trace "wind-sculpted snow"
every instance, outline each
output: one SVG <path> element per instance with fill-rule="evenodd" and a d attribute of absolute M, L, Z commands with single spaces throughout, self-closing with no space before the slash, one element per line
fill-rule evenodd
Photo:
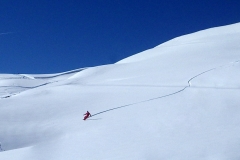
<path fill-rule="evenodd" d="M 207 159 L 236 160 L 240 159 L 239 147 L 240 139 L 240 120 L 239 116 L 240 112 L 240 48 L 239 44 L 240 38 L 240 23 L 231 25 L 209 29 L 176 38 L 154 48 L 132 56 L 114 64 L 94 67 L 50 75 L 33 75 L 23 74 L 15 75 L 5 74 L 0 75 L 0 95 L 12 95 L 8 97 L 0 99 L 0 141 L 1 146 L 0 159 L 17 160 L 24 160 L 28 159 L 35 160 L 64 160 L 68 159 L 75 160 L 83 159 L 92 160 L 104 160 L 108 159 L 121 160 L 171 159 L 182 160 L 191 159 L 198 160 Z M 83 114 L 88 110 L 92 115 L 94 120 L 83 121 Z M 4 86 L 13 91 L 5 90 Z M 18 92 L 20 88 L 24 90 Z"/>

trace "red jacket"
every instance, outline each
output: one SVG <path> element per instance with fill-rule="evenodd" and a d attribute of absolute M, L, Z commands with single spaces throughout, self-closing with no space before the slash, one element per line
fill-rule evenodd
<path fill-rule="evenodd" d="M 83 120 L 85 120 L 90 116 L 91 118 L 91 114 L 87 111 L 88 112 L 83 115 L 85 115 Z"/>

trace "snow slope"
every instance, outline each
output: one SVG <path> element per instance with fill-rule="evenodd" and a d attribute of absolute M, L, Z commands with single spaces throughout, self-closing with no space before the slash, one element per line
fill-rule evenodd
<path fill-rule="evenodd" d="M 0 139 L 1 147 L 0 160 L 64 160 L 68 159 L 75 160 L 83 159 L 90 160 L 120 160 L 125 159 L 148 160 L 171 159 L 182 160 L 191 159 L 200 160 L 205 159 L 210 160 L 214 159 L 221 160 L 229 159 L 234 160 L 240 159 L 240 116 L 240 48 L 239 44 L 240 38 L 240 23 L 231 25 L 208 29 L 173 39 L 156 47 L 124 59 L 114 64 L 72 71 L 60 74 L 46 75 L 22 75 L 0 74 Z M 82 121 L 83 114 L 88 110 L 93 115 L 88 121 Z"/>

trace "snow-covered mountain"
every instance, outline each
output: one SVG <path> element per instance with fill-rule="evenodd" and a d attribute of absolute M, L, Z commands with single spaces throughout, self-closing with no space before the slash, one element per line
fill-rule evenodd
<path fill-rule="evenodd" d="M 173 39 L 160 45 L 122 60 L 115 64 L 79 69 L 67 72 L 49 75 L 9 74 L 0 74 L 0 152 L 0 160 L 92 160 L 168 160 L 172 159 L 177 160 L 200 160 L 204 159 L 211 160 L 240 160 L 240 154 L 240 69 L 240 23 L 231 25 L 208 29 Z M 83 121 L 83 115 L 87 110 L 93 115 L 87 121 Z"/>

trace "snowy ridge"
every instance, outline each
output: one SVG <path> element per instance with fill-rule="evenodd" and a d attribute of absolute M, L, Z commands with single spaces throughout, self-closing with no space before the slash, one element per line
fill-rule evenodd
<path fill-rule="evenodd" d="M 53 74 L 38 75 L 22 74 L 14 74 L 16 75 L 5 74 L 0 76 L 0 83 L 2 90 L 0 90 L 0 97 L 3 98 L 8 98 L 12 96 L 20 93 L 27 90 L 36 88 L 40 87 L 54 83 L 65 80 L 66 79 L 74 74 L 83 70 L 84 70 L 84 68 L 82 69 L 78 69 L 71 71 L 61 73 Z"/>
<path fill-rule="evenodd" d="M 215 49 L 219 49 L 221 48 L 220 44 L 226 44 L 233 41 L 234 39 L 235 43 L 238 38 L 239 33 L 240 23 L 235 23 L 237 24 L 234 24 L 222 27 L 217 27 L 204 30 L 189 34 L 175 38 L 157 46 L 153 48 L 142 52 L 124 59 L 116 63 L 125 63 L 134 62 L 156 57 L 169 52 L 165 47 L 169 48 L 176 47 L 180 47 L 182 46 L 187 47 L 191 47 L 191 45 L 196 45 L 194 46 L 196 49 L 197 45 L 200 45 L 204 43 L 217 43 L 219 48 L 215 48 Z M 170 53 L 174 50 L 170 49 Z M 236 48 L 238 46 L 232 45 Z M 223 52 L 218 52 L 221 53 L 225 53 Z M 225 48 L 225 46 L 222 47 Z"/>
<path fill-rule="evenodd" d="M 181 160 L 192 159 L 196 160 L 209 159 L 226 159 L 236 160 L 240 159 L 239 147 L 240 139 L 240 117 L 240 75 L 240 48 L 239 44 L 240 38 L 240 23 L 231 25 L 208 29 L 173 39 L 156 47 L 122 60 L 115 64 L 94 67 L 49 75 L 32 75 L 24 74 L 18 75 L 4 74 L 0 75 L 0 91 L 1 95 L 0 104 L 0 136 L 1 148 L 0 159 L 19 160 L 34 159 L 49 160 L 64 160 L 68 159 L 75 160 L 83 159 L 92 160 L 104 160 L 108 159 L 121 160 L 172 159 Z M 83 121 L 83 114 L 88 110 L 92 115 L 92 120 Z"/>

